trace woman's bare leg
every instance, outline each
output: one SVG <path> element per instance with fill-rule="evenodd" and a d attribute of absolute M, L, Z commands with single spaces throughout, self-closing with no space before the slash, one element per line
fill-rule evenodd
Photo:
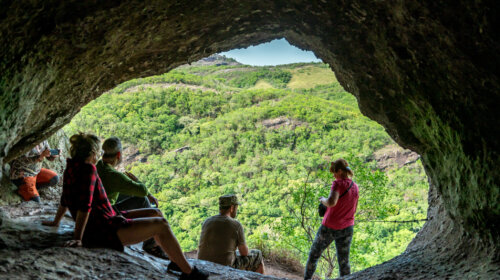
<path fill-rule="evenodd" d="M 148 239 L 154 237 L 156 241 L 167 254 L 171 260 L 179 266 L 184 273 L 189 274 L 191 273 L 192 269 L 182 252 L 181 248 L 166 219 L 159 217 L 152 217 L 148 218 L 141 218 L 133 219 L 129 226 L 125 228 L 120 228 L 117 232 L 118 237 L 124 246 L 138 243 Z"/>
<path fill-rule="evenodd" d="M 163 216 L 162 212 L 158 209 L 154 208 L 141 208 L 143 209 L 138 209 L 128 210 L 126 214 L 124 215 L 126 218 L 133 219 L 141 218 L 154 217 L 163 217 Z M 155 239 L 153 237 L 153 242 L 154 246 L 159 246 Z M 146 240 L 144 241 L 148 242 L 150 239 Z"/>
<path fill-rule="evenodd" d="M 129 219 L 143 218 L 150 217 L 163 217 L 163 216 L 162 212 L 158 209 L 154 208 L 141 208 L 143 209 L 138 209 L 128 210 L 126 214 L 124 216 Z"/>

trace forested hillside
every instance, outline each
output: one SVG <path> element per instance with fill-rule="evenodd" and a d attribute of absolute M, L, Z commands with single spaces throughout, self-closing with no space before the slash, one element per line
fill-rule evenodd
<path fill-rule="evenodd" d="M 132 163 L 127 168 L 144 182 L 161 202 L 160 206 L 170 223 L 184 250 L 196 249 L 202 222 L 208 217 L 218 212 L 218 196 L 229 193 L 236 193 L 242 202 L 238 218 L 243 224 L 249 245 L 263 250 L 266 256 L 283 260 L 297 260 L 304 264 L 313 238 L 321 220 L 317 214 L 318 197 L 328 195 L 333 176 L 326 171 L 330 161 L 340 157 L 347 159 L 355 173 L 354 179 L 360 187 L 360 199 L 356 218 L 357 222 L 351 252 L 352 270 L 357 271 L 400 255 L 424 222 L 393 222 L 426 219 L 428 182 L 420 162 L 378 170 L 375 152 L 394 143 L 381 126 L 365 117 L 359 112 L 355 98 L 344 91 L 326 64 L 295 64 L 276 67 L 254 67 L 242 65 L 202 66 L 182 66 L 166 74 L 126 82 L 87 105 L 65 129 L 69 135 L 78 131 L 93 132 L 101 137 L 118 136 L 129 146 L 135 147 L 147 160 Z M 337 273 L 333 246 L 317 269 L 321 276 Z"/>

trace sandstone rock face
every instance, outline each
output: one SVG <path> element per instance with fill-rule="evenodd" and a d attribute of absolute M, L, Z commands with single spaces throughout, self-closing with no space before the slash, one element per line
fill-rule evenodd
<path fill-rule="evenodd" d="M 392 271 L 395 278 L 409 266 L 413 256 L 419 261 L 412 264 L 422 276 L 447 277 L 448 269 L 456 269 L 466 277 L 485 277 L 499 271 L 500 169 L 498 111 L 500 96 L 498 16 L 500 9 L 495 1 L 322 1 L 212 1 L 65 1 L 57 2 L 4 0 L 0 6 L 0 55 L 0 161 L 7 162 L 63 126 L 88 102 L 119 83 L 129 79 L 163 73 L 180 65 L 201 59 L 214 53 L 284 37 L 294 45 L 312 51 L 331 66 L 341 84 L 357 98 L 362 112 L 382 124 L 397 143 L 420 154 L 437 198 L 430 201 L 430 221 L 405 254 L 379 267 L 380 271 Z M 457 252 L 465 253 L 480 265 L 456 261 Z M 444 269 L 431 274 L 425 266 L 438 262 Z M 454 243 L 454 250 L 443 250 L 441 244 Z"/>

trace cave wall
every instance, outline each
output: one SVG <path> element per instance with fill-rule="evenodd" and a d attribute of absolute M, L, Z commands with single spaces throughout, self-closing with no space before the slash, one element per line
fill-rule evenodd
<path fill-rule="evenodd" d="M 284 37 L 296 46 L 313 51 L 330 66 L 345 89 L 355 95 L 364 114 L 382 124 L 393 138 L 402 146 L 419 153 L 446 214 L 453 226 L 462 231 L 465 239 L 477 245 L 471 254 L 480 255 L 484 250 L 498 256 L 500 208 L 499 173 L 500 169 L 498 111 L 500 100 L 499 58 L 498 5 L 492 1 L 195 1 L 9 1 L 2 0 L 0 4 L 0 74 L 0 163 L 9 161 L 64 125 L 88 102 L 118 84 L 129 79 L 163 73 L 182 64 L 191 62 L 215 53 Z"/>

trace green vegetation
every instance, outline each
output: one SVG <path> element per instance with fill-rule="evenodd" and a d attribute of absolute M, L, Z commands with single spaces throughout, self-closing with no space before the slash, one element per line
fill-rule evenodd
<path fill-rule="evenodd" d="M 357 271 L 390 259 L 403 251 L 423 223 L 392 223 L 387 221 L 417 220 L 426 218 L 428 184 L 420 162 L 383 173 L 372 159 L 375 151 L 394 143 L 381 126 L 365 117 L 359 112 L 355 98 L 343 90 L 324 64 L 301 64 L 277 67 L 220 66 L 181 67 L 167 74 L 125 82 L 86 106 L 65 129 L 69 135 L 80 130 L 93 132 L 104 138 L 114 135 L 120 137 L 126 144 L 135 146 L 148 157 L 145 163 L 137 162 L 127 167 L 142 180 L 161 201 L 161 208 L 169 221 L 184 250 L 196 250 L 202 222 L 208 217 L 217 213 L 218 196 L 229 193 L 237 193 L 242 202 L 238 218 L 244 225 L 249 245 L 263 250 L 265 254 L 281 255 L 285 258 L 295 258 L 305 263 L 312 239 L 321 221 L 317 214 L 318 197 L 328 195 L 332 177 L 326 170 L 330 161 L 340 157 L 346 158 L 355 172 L 354 179 L 360 187 L 360 199 L 356 218 L 357 222 L 351 251 L 352 269 Z M 325 254 L 330 261 L 321 261 L 318 271 L 323 277 L 337 273 L 334 249 Z M 166 83 L 184 84 L 192 87 L 162 87 Z M 134 91 L 126 90 L 136 86 Z"/>
<path fill-rule="evenodd" d="M 293 76 L 287 86 L 292 89 L 299 89 L 312 88 L 319 85 L 326 85 L 336 83 L 336 78 L 334 73 L 327 67 L 318 67 L 318 65 L 307 65 L 300 67 L 295 67 L 290 70 Z"/>

